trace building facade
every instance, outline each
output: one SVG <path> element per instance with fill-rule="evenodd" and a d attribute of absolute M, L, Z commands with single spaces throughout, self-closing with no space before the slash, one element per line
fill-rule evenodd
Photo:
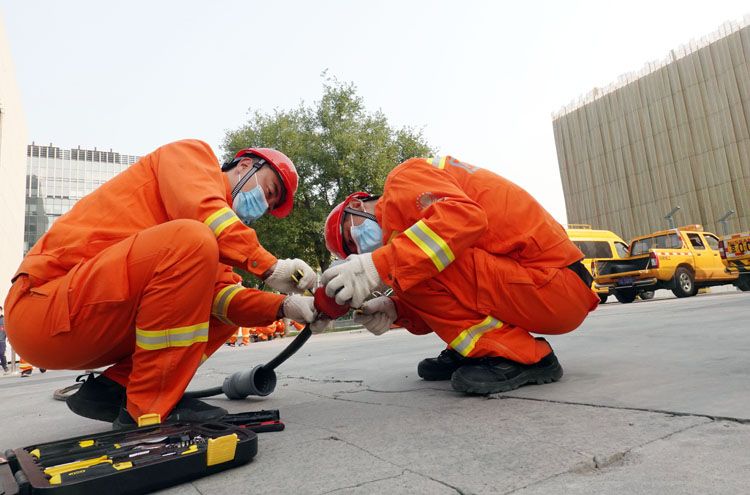
<path fill-rule="evenodd" d="M 0 18 L 0 240 L 0 305 L 4 304 L 5 298 L 10 287 L 10 279 L 17 269 L 22 259 L 23 251 L 24 212 L 24 197 L 23 190 L 25 171 L 24 148 L 27 142 L 25 118 L 22 109 L 21 99 L 17 85 L 13 65 L 2 18 Z"/>
<path fill-rule="evenodd" d="M 676 225 L 701 224 L 707 229 L 722 235 L 721 217 L 733 210 L 726 223 L 730 232 L 750 230 L 750 16 L 742 22 L 725 24 L 714 34 L 673 51 L 665 61 L 650 64 L 638 74 L 627 74 L 605 89 L 596 89 L 553 116 L 553 127 L 569 222 L 586 224 L 614 231 L 626 239 L 670 227 L 666 216 L 678 206 L 673 218 Z"/>
<path fill-rule="evenodd" d="M 28 252 L 42 235 L 49 229 L 56 219 L 71 209 L 75 202 L 82 198 L 138 160 L 138 156 L 121 154 L 111 151 L 79 149 L 63 149 L 52 145 L 42 146 L 33 143 L 27 147 L 25 224 L 23 242 L 23 253 Z"/>

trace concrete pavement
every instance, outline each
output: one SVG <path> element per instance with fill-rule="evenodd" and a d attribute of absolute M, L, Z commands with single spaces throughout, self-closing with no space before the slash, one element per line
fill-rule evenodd
<path fill-rule="evenodd" d="M 278 408 L 288 428 L 283 432 L 259 434 L 259 453 L 251 464 L 161 492 L 165 494 L 239 494 L 243 493 L 346 494 L 384 493 L 467 494 L 631 493 L 662 494 L 745 493 L 750 482 L 750 324 L 750 294 L 727 290 L 680 300 L 669 297 L 623 305 L 614 302 L 601 306 L 577 332 L 549 339 L 566 371 L 560 383 L 529 387 L 491 397 L 470 397 L 453 392 L 448 382 L 425 382 L 416 377 L 416 363 L 424 357 L 436 355 L 444 345 L 434 336 L 417 337 L 397 329 L 377 338 L 364 331 L 315 336 L 278 371 L 280 383 L 272 396 L 241 401 L 212 400 L 233 412 Z M 107 425 L 75 417 L 63 403 L 51 400 L 52 391 L 71 382 L 76 373 L 52 371 L 29 378 L 0 379 L 1 428 L 0 445 L 2 449 L 108 429 Z M 285 339 L 238 348 L 223 348 L 202 367 L 190 388 L 216 385 L 230 372 L 268 360 L 290 341 Z"/>

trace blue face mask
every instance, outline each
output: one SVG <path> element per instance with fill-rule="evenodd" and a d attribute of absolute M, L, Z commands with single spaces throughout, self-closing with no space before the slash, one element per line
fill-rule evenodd
<path fill-rule="evenodd" d="M 238 217 L 247 225 L 249 225 L 264 215 L 269 206 L 266 200 L 265 195 L 260 185 L 258 185 L 250 191 L 239 192 L 235 197 L 233 201 L 233 208 Z"/>
<path fill-rule="evenodd" d="M 376 221 L 368 218 L 361 225 L 353 225 L 350 229 L 352 239 L 357 247 L 358 251 L 358 254 L 368 253 L 382 247 L 382 230 Z"/>

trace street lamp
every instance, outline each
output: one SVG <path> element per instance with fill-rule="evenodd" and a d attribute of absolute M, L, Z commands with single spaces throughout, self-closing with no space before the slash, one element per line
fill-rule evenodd
<path fill-rule="evenodd" d="M 681 208 L 680 206 L 676 206 L 664 217 L 668 222 L 670 230 L 671 229 L 675 229 L 676 227 L 673 217 Z"/>
<path fill-rule="evenodd" d="M 719 217 L 718 221 L 722 226 L 723 234 L 724 236 L 728 235 L 727 219 L 732 216 L 735 212 L 736 211 L 729 209 L 720 219 Z"/>

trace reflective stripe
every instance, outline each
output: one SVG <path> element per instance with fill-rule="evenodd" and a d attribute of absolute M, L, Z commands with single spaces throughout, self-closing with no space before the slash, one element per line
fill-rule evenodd
<path fill-rule="evenodd" d="M 444 240 L 427 226 L 422 220 L 420 220 L 404 232 L 423 252 L 428 255 L 438 269 L 438 271 L 444 270 L 451 262 L 456 259 L 450 248 Z"/>
<path fill-rule="evenodd" d="M 476 343 L 482 335 L 492 330 L 502 327 L 504 323 L 489 315 L 485 320 L 475 325 L 464 330 L 449 344 L 451 348 L 458 352 L 464 357 L 468 356 L 475 346 Z"/>
<path fill-rule="evenodd" d="M 436 156 L 432 158 L 428 158 L 427 161 L 429 161 L 431 165 L 439 169 L 445 169 L 446 157 L 445 157 Z"/>
<path fill-rule="evenodd" d="M 234 211 L 226 207 L 220 209 L 209 216 L 203 223 L 207 225 L 213 232 L 216 237 L 217 237 L 230 225 L 236 222 L 240 221 Z"/>
<path fill-rule="evenodd" d="M 244 289 L 243 285 L 237 284 L 227 286 L 222 289 L 216 294 L 212 308 L 212 315 L 224 323 L 231 325 L 235 325 L 232 321 L 228 319 L 227 313 L 231 301 L 238 293 Z"/>
<path fill-rule="evenodd" d="M 145 330 L 136 328 L 136 345 L 146 350 L 157 350 L 172 347 L 187 347 L 196 343 L 208 341 L 208 336 L 209 322 L 205 322 L 194 325 L 163 330 Z"/>

